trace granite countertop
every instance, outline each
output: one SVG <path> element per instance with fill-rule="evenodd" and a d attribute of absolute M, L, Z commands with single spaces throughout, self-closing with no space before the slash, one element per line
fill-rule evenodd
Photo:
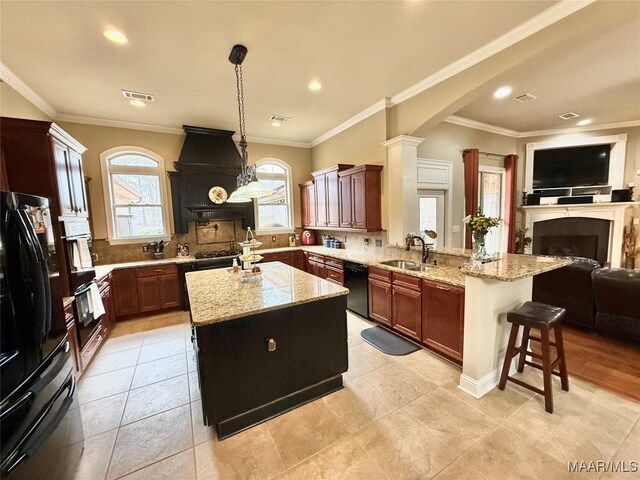
<path fill-rule="evenodd" d="M 201 326 L 230 320 L 301 304 L 348 294 L 348 289 L 279 262 L 270 262 L 260 265 L 263 278 L 261 282 L 254 284 L 240 282 L 237 276 L 224 269 L 218 269 L 190 272 L 185 275 L 190 302 L 192 324 Z"/>
<path fill-rule="evenodd" d="M 572 260 L 568 258 L 539 256 L 519 254 L 506 254 L 501 254 L 493 261 L 480 266 L 462 265 L 460 272 L 466 275 L 503 281 L 513 281 L 517 280 L 549 271 L 571 264 Z"/>
<path fill-rule="evenodd" d="M 152 259 L 132 262 L 126 262 L 122 263 L 99 265 L 93 267 L 96 273 L 96 280 L 99 280 L 113 271 L 113 270 L 131 268 L 148 266 L 165 264 L 182 263 L 187 263 L 194 262 L 196 259 L 192 256 L 187 257 L 172 257 L 159 260 Z"/>

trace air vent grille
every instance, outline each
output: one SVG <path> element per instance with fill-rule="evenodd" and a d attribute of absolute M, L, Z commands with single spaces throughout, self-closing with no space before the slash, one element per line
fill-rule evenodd
<path fill-rule="evenodd" d="M 557 116 L 560 118 L 564 120 L 569 120 L 580 116 L 580 115 L 573 112 L 568 112 Z"/>
<path fill-rule="evenodd" d="M 288 117 L 280 115 L 271 115 L 269 118 L 270 121 L 273 121 L 283 123 L 287 122 L 291 120 L 291 117 Z"/>
<path fill-rule="evenodd" d="M 128 99 L 132 99 L 141 100 L 147 102 L 153 102 L 154 100 L 154 96 L 150 94 L 141 93 L 137 92 L 122 90 L 123 97 L 124 97 Z"/>
<path fill-rule="evenodd" d="M 514 97 L 514 101 L 515 100 L 522 103 L 528 103 L 538 98 L 536 96 L 529 93 L 525 93 L 518 96 Z"/>

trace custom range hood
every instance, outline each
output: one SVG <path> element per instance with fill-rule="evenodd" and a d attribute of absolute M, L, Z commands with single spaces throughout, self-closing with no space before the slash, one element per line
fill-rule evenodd
<path fill-rule="evenodd" d="M 170 180 L 175 233 L 187 233 L 189 221 L 196 221 L 242 219 L 243 228 L 250 227 L 254 228 L 254 203 L 214 203 L 210 198 L 209 193 L 213 187 L 221 187 L 229 196 L 237 187 L 237 176 L 241 173 L 242 160 L 232 136 L 234 131 L 213 129 L 184 125 L 183 130 L 187 133 L 178 161 L 174 162 L 175 172 L 168 172 Z"/>

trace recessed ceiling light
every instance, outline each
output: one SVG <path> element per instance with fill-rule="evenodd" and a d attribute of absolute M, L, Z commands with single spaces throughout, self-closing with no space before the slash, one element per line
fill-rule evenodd
<path fill-rule="evenodd" d="M 499 99 L 505 98 L 505 97 L 509 96 L 512 92 L 512 88 L 508 86 L 503 86 L 499 88 L 493 93 L 494 98 Z"/>
<path fill-rule="evenodd" d="M 283 124 L 279 121 L 272 121 L 271 124 L 271 126 L 275 127 L 279 127 Z"/>
<path fill-rule="evenodd" d="M 112 29 L 108 29 L 103 32 L 103 35 L 109 40 L 115 43 L 120 44 L 127 44 L 128 40 L 125 34 L 118 30 Z"/>
<path fill-rule="evenodd" d="M 322 86 L 322 84 L 318 81 L 314 80 L 308 84 L 308 88 L 313 91 L 317 91 L 321 90 Z"/>
<path fill-rule="evenodd" d="M 592 123 L 592 119 L 590 119 L 586 118 L 588 119 L 583 119 L 577 122 L 577 125 L 580 126 L 584 126 L 588 125 Z"/>
<path fill-rule="evenodd" d="M 135 99 L 133 100 L 131 100 L 130 103 L 131 105 L 137 108 L 142 108 L 146 106 L 146 104 L 144 101 Z"/>

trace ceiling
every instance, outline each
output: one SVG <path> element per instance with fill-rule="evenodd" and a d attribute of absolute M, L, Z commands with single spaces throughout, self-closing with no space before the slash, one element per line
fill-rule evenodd
<path fill-rule="evenodd" d="M 1 61 L 61 114 L 171 127 L 187 124 L 237 130 L 237 113 L 234 70 L 227 58 L 234 43 L 244 43 L 249 50 L 244 67 L 247 133 L 251 136 L 309 142 L 382 98 L 392 96 L 477 49 L 553 5 L 555 1 L 499 2 L 492 1 L 322 2 L 32 2 L 0 2 Z M 155 104 L 135 110 L 121 95 L 121 88 L 155 95 Z M 129 44 L 121 47 L 106 40 L 101 33 L 107 27 L 119 28 L 129 37 Z M 294 117 L 280 128 L 271 127 L 268 117 L 273 114 Z M 540 94 L 540 105 L 547 91 L 524 83 L 525 74 L 518 86 Z M 484 117 L 481 106 L 471 106 L 470 114 L 494 124 L 494 118 Z M 313 93 L 306 86 L 314 78 L 322 82 L 323 90 Z"/>
<path fill-rule="evenodd" d="M 455 115 L 496 126 L 523 132 L 574 127 L 579 119 L 591 118 L 594 125 L 633 121 L 640 121 L 640 2 L 615 2 L 613 8 L 607 9 L 608 15 L 602 16 L 582 35 L 569 42 L 557 45 L 526 61 L 495 79 L 491 88 L 485 90 L 482 96 L 458 111 Z M 513 89 L 513 94 L 502 100 L 493 99 L 492 90 L 502 85 L 510 85 Z M 514 101 L 513 97 L 526 92 L 535 95 L 538 99 L 525 104 Z M 557 116 L 567 112 L 575 112 L 582 116 L 572 120 L 562 120 Z"/>

